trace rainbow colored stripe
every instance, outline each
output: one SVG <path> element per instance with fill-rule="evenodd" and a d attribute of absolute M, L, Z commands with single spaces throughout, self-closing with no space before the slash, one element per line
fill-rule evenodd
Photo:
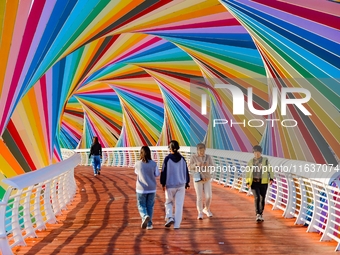
<path fill-rule="evenodd" d="M 94 0 L 69 1 L 59 0 L 0 1 L 0 56 L 0 180 L 40 168 L 61 160 L 60 148 L 89 148 L 93 136 L 97 136 L 104 147 L 154 145 L 167 145 L 169 140 L 176 139 L 183 145 L 192 145 L 204 140 L 212 148 L 240 151 L 250 151 L 253 144 L 260 143 L 269 155 L 322 163 L 336 163 L 340 156 L 340 58 L 340 12 L 338 4 L 330 1 L 224 0 L 171 1 L 167 0 L 156 1 L 128 0 L 124 1 Z M 232 96 L 227 90 L 214 88 L 215 83 L 233 83 L 244 91 L 249 87 L 253 88 L 256 109 L 269 109 L 269 92 L 275 87 L 302 87 L 311 91 L 312 98 L 305 106 L 313 115 L 305 118 L 294 106 L 289 107 L 287 116 L 296 119 L 299 124 L 297 128 L 284 128 L 276 123 L 273 127 L 220 126 L 214 129 L 212 119 L 231 119 L 237 122 L 253 119 L 265 119 L 247 111 L 245 116 L 232 116 Z M 201 115 L 201 93 L 208 94 L 208 115 Z M 277 110 L 270 118 L 283 119 Z M 2 186 L 0 195 L 6 187 Z"/>

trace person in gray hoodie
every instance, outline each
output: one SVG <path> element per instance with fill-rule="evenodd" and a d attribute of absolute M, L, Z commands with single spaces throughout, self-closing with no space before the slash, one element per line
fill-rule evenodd
<path fill-rule="evenodd" d="M 163 165 L 160 177 L 160 182 L 165 192 L 165 200 L 166 198 L 165 206 L 166 220 L 165 227 L 169 228 L 173 223 L 175 229 L 181 228 L 180 227 L 182 219 L 184 201 L 185 193 L 185 189 L 189 189 L 190 178 L 189 173 L 186 162 L 183 156 L 178 152 L 179 148 L 179 143 L 175 140 L 171 140 L 169 146 L 170 153 L 164 160 Z M 173 215 L 173 206 L 175 206 L 175 215 Z"/>
<path fill-rule="evenodd" d="M 140 160 L 136 162 L 135 167 L 135 172 L 137 175 L 136 187 L 137 199 L 137 205 L 140 215 L 142 219 L 141 228 L 146 229 L 153 229 L 152 221 L 153 211 L 156 192 L 156 178 L 160 173 L 156 162 L 151 159 L 151 152 L 149 146 L 142 146 L 140 153 Z"/>

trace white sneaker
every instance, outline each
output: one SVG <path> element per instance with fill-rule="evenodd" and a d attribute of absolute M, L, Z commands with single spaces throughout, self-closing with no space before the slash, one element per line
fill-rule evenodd
<path fill-rule="evenodd" d="M 94 176 L 97 176 L 97 174 L 94 174 Z"/>
<path fill-rule="evenodd" d="M 153 225 L 149 225 L 151 226 L 147 226 L 146 229 L 149 230 L 153 229 Z"/>
<path fill-rule="evenodd" d="M 199 213 L 197 219 L 199 220 L 203 220 L 203 213 Z"/>
<path fill-rule="evenodd" d="M 261 216 L 262 215 L 258 214 L 256 216 L 256 221 L 259 222 L 261 221 Z"/>
<path fill-rule="evenodd" d="M 145 229 L 146 228 L 148 223 L 150 219 L 150 218 L 147 214 L 143 219 L 141 226 L 142 229 Z"/>
<path fill-rule="evenodd" d="M 171 217 L 169 217 L 167 222 L 166 222 L 164 226 L 168 228 L 174 223 L 174 219 Z"/>
<path fill-rule="evenodd" d="M 261 213 L 260 217 L 260 221 L 264 221 L 263 215 Z"/>
<path fill-rule="evenodd" d="M 205 207 L 203 210 L 203 214 L 204 212 L 208 217 L 212 217 L 214 215 L 209 211 L 211 210 L 208 211 Z"/>

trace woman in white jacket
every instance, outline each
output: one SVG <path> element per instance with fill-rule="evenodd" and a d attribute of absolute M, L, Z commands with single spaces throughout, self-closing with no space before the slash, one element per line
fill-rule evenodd
<path fill-rule="evenodd" d="M 213 215 L 210 210 L 210 208 L 212 197 L 211 174 L 209 166 L 213 166 L 213 161 L 210 155 L 205 154 L 206 148 L 204 143 L 198 143 L 197 146 L 197 153 L 191 156 L 189 168 L 195 173 L 200 173 L 200 178 L 197 180 L 194 179 L 194 186 L 196 193 L 196 202 L 198 213 L 197 219 L 202 220 L 203 218 L 203 213 L 207 215 L 208 217 L 212 217 Z M 205 207 L 203 207 L 203 192 L 205 196 Z"/>

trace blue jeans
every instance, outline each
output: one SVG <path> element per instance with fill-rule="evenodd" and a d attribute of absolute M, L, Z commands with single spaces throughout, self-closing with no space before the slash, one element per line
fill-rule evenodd
<path fill-rule="evenodd" d="M 93 158 L 92 163 L 94 174 L 95 174 L 99 173 L 97 172 L 101 170 L 101 160 L 100 155 L 94 155 Z"/>
<path fill-rule="evenodd" d="M 137 205 L 140 215 L 142 219 L 147 215 L 148 215 L 150 219 L 148 223 L 148 226 L 151 226 L 152 224 L 153 209 L 154 205 L 155 197 L 156 193 L 149 193 L 145 194 L 137 193 Z"/>

